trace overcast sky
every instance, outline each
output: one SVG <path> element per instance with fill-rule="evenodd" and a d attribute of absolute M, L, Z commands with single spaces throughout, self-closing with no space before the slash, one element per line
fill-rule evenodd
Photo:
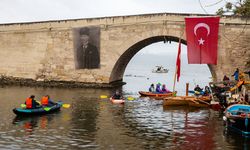
<path fill-rule="evenodd" d="M 225 1 L 231 1 L 229 0 L 0 0 L 0 23 L 30 22 L 35 21 L 57 20 L 68 19 L 87 18 L 98 17 L 113 16 L 130 15 L 150 13 L 160 13 L 164 12 L 179 13 L 198 13 L 207 14 L 205 13 L 214 14 L 216 10 L 225 4 Z"/>

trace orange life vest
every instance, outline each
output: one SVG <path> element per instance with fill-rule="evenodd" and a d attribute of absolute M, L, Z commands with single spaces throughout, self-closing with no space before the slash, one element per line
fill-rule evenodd
<path fill-rule="evenodd" d="M 32 99 L 31 98 L 27 98 L 26 101 L 26 107 L 27 109 L 31 109 L 32 107 Z"/>
<path fill-rule="evenodd" d="M 46 104 L 47 106 L 49 102 L 48 97 L 44 96 L 43 98 L 42 96 L 41 104 L 46 106 Z"/>

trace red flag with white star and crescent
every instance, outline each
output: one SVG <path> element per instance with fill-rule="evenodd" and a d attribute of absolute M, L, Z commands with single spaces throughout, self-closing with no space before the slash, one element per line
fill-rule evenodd
<path fill-rule="evenodd" d="M 215 17 L 211 16 L 213 17 L 189 17 L 185 18 L 186 28 L 187 49 L 188 55 L 188 63 L 191 64 L 217 64 L 217 59 L 218 39 L 219 21 L 220 17 Z"/>

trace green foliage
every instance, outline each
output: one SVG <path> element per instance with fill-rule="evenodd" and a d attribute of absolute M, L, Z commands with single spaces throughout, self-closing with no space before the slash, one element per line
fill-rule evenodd
<path fill-rule="evenodd" d="M 234 3 L 228 2 L 227 2 L 224 8 L 221 8 L 215 13 L 219 15 L 228 14 L 235 15 L 239 16 L 250 17 L 250 0 L 236 0 L 238 1 Z"/>

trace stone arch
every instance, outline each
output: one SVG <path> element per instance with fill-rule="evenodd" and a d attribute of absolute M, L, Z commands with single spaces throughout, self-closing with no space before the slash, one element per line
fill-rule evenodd
<path fill-rule="evenodd" d="M 140 41 L 136 43 L 131 46 L 119 57 L 114 66 L 111 73 L 109 81 L 111 83 L 119 81 L 122 81 L 123 75 L 127 66 L 127 65 L 134 55 L 142 49 L 147 46 L 154 43 L 163 41 L 164 42 L 172 41 L 178 43 L 179 41 L 179 37 L 171 36 L 153 36 Z M 211 65 L 208 65 L 208 67 L 212 75 L 213 79 L 216 79 L 216 75 L 214 69 Z M 181 43 L 186 45 L 187 44 L 185 39 L 181 39 Z"/>

